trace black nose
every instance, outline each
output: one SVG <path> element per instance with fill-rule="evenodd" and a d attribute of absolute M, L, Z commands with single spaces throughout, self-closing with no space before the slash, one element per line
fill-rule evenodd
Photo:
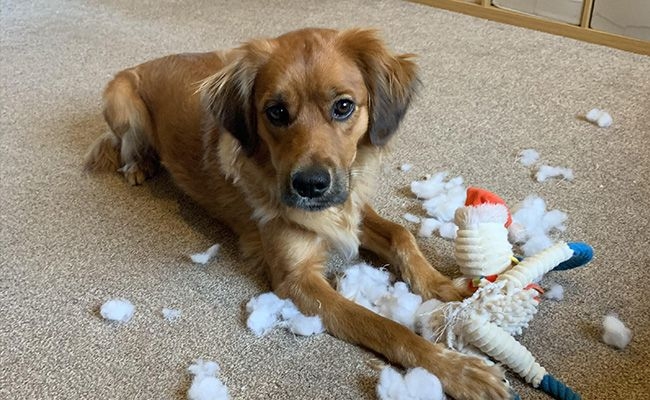
<path fill-rule="evenodd" d="M 316 198 L 321 197 L 329 190 L 331 183 L 331 178 L 327 169 L 316 167 L 308 167 L 293 174 L 291 183 L 294 190 L 301 196 L 307 198 Z"/>

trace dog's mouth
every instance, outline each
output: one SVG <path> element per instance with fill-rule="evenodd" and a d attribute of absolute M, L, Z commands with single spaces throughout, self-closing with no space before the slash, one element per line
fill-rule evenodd
<path fill-rule="evenodd" d="M 286 205 L 290 207 L 313 212 L 321 211 L 334 206 L 342 204 L 346 201 L 349 195 L 348 185 L 349 181 L 343 173 L 331 173 L 328 169 L 316 167 L 308 167 L 292 173 L 283 191 L 282 201 Z"/>
<path fill-rule="evenodd" d="M 342 204 L 347 200 L 349 191 L 345 190 L 315 199 L 301 196 L 295 193 L 285 192 L 282 198 L 283 203 L 290 207 L 313 212 L 321 211 L 334 206 Z"/>

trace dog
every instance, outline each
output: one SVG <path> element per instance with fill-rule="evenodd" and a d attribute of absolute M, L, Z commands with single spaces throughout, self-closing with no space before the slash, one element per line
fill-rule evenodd
<path fill-rule="evenodd" d="M 386 359 L 405 368 L 422 367 L 439 377 L 447 393 L 457 399 L 504 399 L 510 397 L 502 369 L 427 341 L 403 326 L 350 301 L 334 290 L 323 273 L 328 255 L 335 251 L 352 258 L 361 247 L 375 253 L 396 268 L 404 281 L 425 299 L 458 300 L 464 296 L 447 278 L 431 266 L 420 251 L 412 234 L 400 225 L 380 217 L 370 205 L 382 156 L 401 122 L 420 83 L 413 54 L 398 55 L 389 50 L 375 30 L 353 29 L 340 31 L 324 29 L 302 29 L 271 39 L 252 40 L 233 50 L 165 56 L 119 72 L 104 90 L 104 116 L 110 130 L 96 140 L 84 160 L 88 171 L 119 170 L 130 184 L 139 185 L 164 166 L 177 186 L 238 235 L 243 254 L 265 269 L 274 292 L 281 297 L 291 299 L 304 314 L 319 315 L 330 334 L 383 355 Z"/>

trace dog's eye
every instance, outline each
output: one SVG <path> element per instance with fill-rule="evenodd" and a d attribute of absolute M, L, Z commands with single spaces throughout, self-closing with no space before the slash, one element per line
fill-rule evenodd
<path fill-rule="evenodd" d="M 346 99 L 340 99 L 334 103 L 332 110 L 332 117 L 336 120 L 341 121 L 345 121 L 351 116 L 355 109 L 355 104 L 352 100 Z"/>
<path fill-rule="evenodd" d="M 266 116 L 271 123 L 277 126 L 281 126 L 288 125 L 289 121 L 289 114 L 287 110 L 284 106 L 280 105 L 274 105 L 266 108 L 265 112 Z"/>

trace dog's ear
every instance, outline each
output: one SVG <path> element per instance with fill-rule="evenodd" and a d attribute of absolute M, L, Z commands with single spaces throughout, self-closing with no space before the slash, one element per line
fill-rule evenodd
<path fill-rule="evenodd" d="M 396 131 L 409 106 L 411 100 L 415 94 L 420 82 L 417 75 L 417 66 L 412 60 L 413 54 L 396 55 L 389 51 L 375 30 L 353 29 L 340 32 L 339 41 L 341 50 L 355 61 L 361 70 L 369 93 L 369 134 L 372 144 L 379 146 L 385 144 Z"/>
<path fill-rule="evenodd" d="M 202 81 L 200 88 L 202 102 L 207 111 L 211 113 L 219 127 L 228 131 L 238 140 L 247 155 L 252 155 L 257 148 L 259 141 L 257 133 L 256 111 L 254 103 L 254 85 L 258 70 L 268 58 L 270 51 L 270 42 L 260 40 L 247 43 L 235 50 L 235 59 L 215 74 Z"/>

